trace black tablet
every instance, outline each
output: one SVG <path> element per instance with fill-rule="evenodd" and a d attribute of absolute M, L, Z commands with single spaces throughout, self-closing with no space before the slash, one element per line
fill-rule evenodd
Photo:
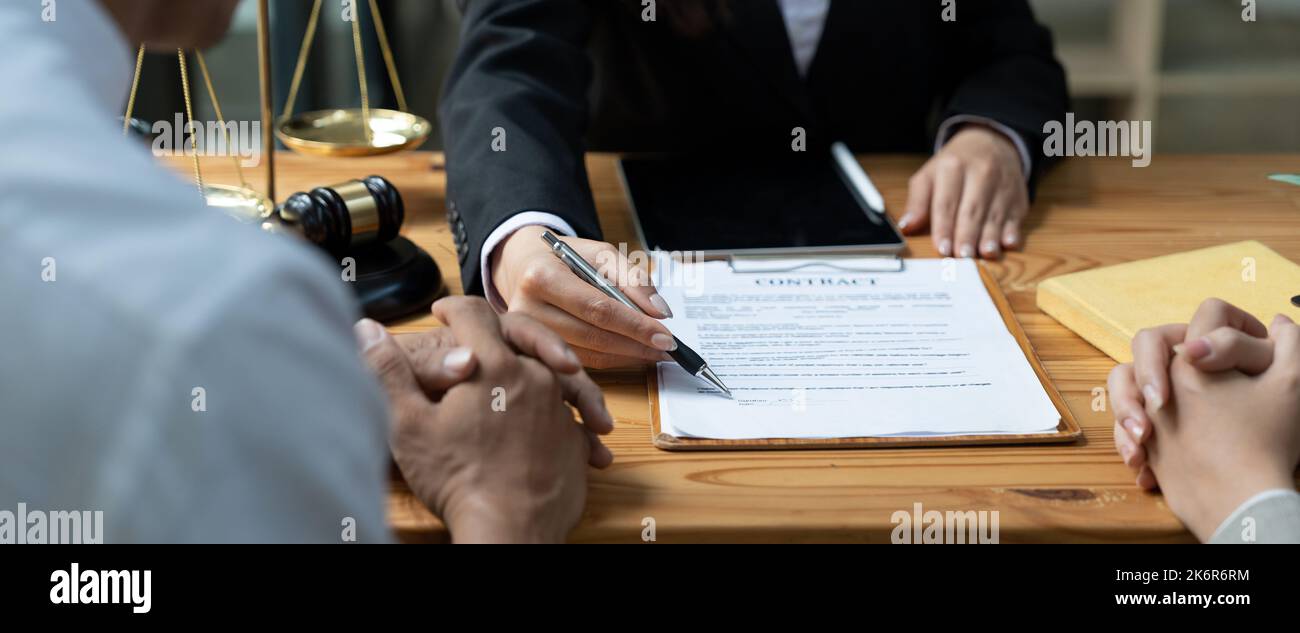
<path fill-rule="evenodd" d="M 700 251 L 707 255 L 776 255 L 824 252 L 900 253 L 906 244 L 887 214 L 873 212 L 852 178 L 831 153 L 817 156 L 793 152 L 779 156 L 664 155 L 625 157 L 620 161 L 621 174 L 642 242 L 650 249 L 681 252 Z"/>

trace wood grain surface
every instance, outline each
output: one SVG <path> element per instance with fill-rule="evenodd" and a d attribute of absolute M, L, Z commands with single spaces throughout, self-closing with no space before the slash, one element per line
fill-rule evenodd
<path fill-rule="evenodd" d="M 1292 260 L 1300 261 L 1300 188 L 1266 179 L 1271 173 L 1300 173 L 1300 155 L 1246 156 L 1157 156 L 1147 169 L 1133 168 L 1127 159 L 1074 159 L 1046 176 L 1026 226 L 1026 249 L 990 266 L 1039 356 L 1082 428 L 1084 437 L 1071 445 L 713 453 L 670 453 L 651 447 L 645 374 L 637 371 L 598 374 L 619 427 L 606 441 L 617 457 L 612 468 L 592 473 L 587 511 L 571 539 L 586 542 L 642 542 L 643 519 L 653 518 L 657 541 L 786 542 L 889 542 L 892 514 L 921 502 L 924 510 L 959 511 L 998 510 L 1002 542 L 1114 541 L 1139 542 L 1192 540 L 1157 494 L 1140 492 L 1112 448 L 1110 413 L 1092 407 L 1114 362 L 1035 308 L 1035 283 L 1053 275 L 1240 240 L 1257 239 Z M 375 173 L 391 179 L 406 198 L 408 223 L 403 232 L 434 255 L 450 285 L 459 290 L 457 260 L 445 219 L 445 175 L 440 154 L 414 153 L 367 159 L 316 159 L 282 154 L 277 157 L 280 195 Z M 593 188 L 608 241 L 636 242 L 611 155 L 592 155 L 588 160 Z M 388 500 L 390 523 L 403 541 L 438 542 L 447 540 L 445 528 L 395 479 Z M 922 157 L 868 156 L 861 158 L 896 218 L 905 203 L 907 178 L 923 161 Z M 214 182 L 234 181 L 226 161 L 205 161 L 205 175 Z M 928 236 L 910 239 L 909 257 L 936 257 Z M 418 331 L 439 325 L 427 315 L 395 325 L 394 331 Z"/>

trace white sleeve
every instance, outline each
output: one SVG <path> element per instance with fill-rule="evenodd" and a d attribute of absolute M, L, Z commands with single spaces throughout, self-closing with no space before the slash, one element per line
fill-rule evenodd
<path fill-rule="evenodd" d="M 994 120 L 983 117 L 971 115 L 957 115 L 947 119 L 942 123 L 936 136 L 935 152 L 937 153 L 948 141 L 956 131 L 957 127 L 963 124 L 977 124 L 989 127 L 1009 138 L 1016 147 L 1021 158 L 1024 177 L 1028 179 L 1031 173 L 1032 165 L 1031 155 L 1027 145 L 1021 135 L 1005 125 Z"/>
<path fill-rule="evenodd" d="M 1300 493 L 1293 489 L 1273 489 L 1258 493 L 1238 506 L 1236 510 L 1221 523 L 1208 542 L 1216 544 L 1247 543 L 1300 543 Z"/>
<path fill-rule="evenodd" d="M 491 306 L 499 313 L 504 313 L 508 307 L 492 282 L 490 268 L 490 258 L 497 247 L 515 232 L 527 226 L 541 225 L 565 236 L 575 236 L 576 232 L 565 220 L 551 213 L 532 211 L 526 211 L 512 216 L 500 224 L 485 240 L 480 252 L 480 267 L 485 296 Z"/>

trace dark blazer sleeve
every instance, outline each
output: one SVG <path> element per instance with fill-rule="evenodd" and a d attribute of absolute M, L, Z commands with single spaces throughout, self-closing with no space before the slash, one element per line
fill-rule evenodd
<path fill-rule="evenodd" d="M 601 237 L 585 166 L 583 140 L 589 117 L 587 95 L 593 67 L 585 49 L 593 21 L 586 0 L 460 0 L 464 15 L 460 48 L 448 78 L 439 114 L 445 144 L 448 186 L 448 220 L 457 248 L 465 292 L 483 294 L 479 262 L 482 243 L 501 222 L 522 211 L 545 211 L 565 219 L 583 238 Z M 493 144 L 499 136 L 504 140 L 504 151 Z"/>
<path fill-rule="evenodd" d="M 1069 102 L 1064 69 L 1054 56 L 1052 34 L 1036 21 L 1026 0 L 988 0 L 981 2 L 958 3 L 957 21 L 945 24 L 948 58 L 956 74 L 953 91 L 946 104 L 944 118 L 961 114 L 982 116 L 1002 123 L 1020 134 L 1028 146 L 1033 165 L 1030 176 L 1031 194 L 1044 169 L 1055 158 L 1044 156 L 1044 123 L 1063 120 Z"/>

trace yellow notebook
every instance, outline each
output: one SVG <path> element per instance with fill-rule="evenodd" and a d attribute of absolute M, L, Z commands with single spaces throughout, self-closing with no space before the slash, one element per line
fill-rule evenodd
<path fill-rule="evenodd" d="M 1171 323 L 1187 323 L 1202 301 L 1212 297 L 1223 299 L 1251 313 L 1267 325 L 1280 312 L 1300 322 L 1300 309 L 1292 304 L 1292 298 L 1300 294 L 1300 267 L 1258 242 L 1247 241 L 1117 265 L 1050 278 L 1038 284 L 1037 304 L 1040 309 L 1117 361 L 1131 362 L 1131 339 L 1143 328 Z"/>

